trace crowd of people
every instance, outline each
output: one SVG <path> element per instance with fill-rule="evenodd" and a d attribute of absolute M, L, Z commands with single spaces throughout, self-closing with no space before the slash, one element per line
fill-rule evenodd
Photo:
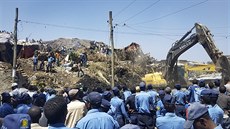
<path fill-rule="evenodd" d="M 38 51 L 35 51 L 35 52 L 32 58 L 33 64 L 33 71 L 36 71 L 41 70 L 39 71 L 53 72 L 53 67 L 55 66 L 59 66 L 62 64 L 59 62 L 64 61 L 62 65 L 64 67 L 73 67 L 73 66 L 75 63 L 77 68 L 76 70 L 78 73 L 78 77 L 80 77 L 84 76 L 84 71 L 82 70 L 82 66 L 85 67 L 87 66 L 87 60 L 88 62 L 87 55 L 85 52 L 80 54 L 79 57 L 74 57 L 80 59 L 76 61 L 76 59 L 62 59 L 65 54 L 64 55 L 62 51 L 51 52 L 47 55 L 43 55 L 41 56 Z M 68 57 L 71 58 L 75 58 L 73 57 Z M 68 55 L 71 56 L 71 54 Z M 39 58 L 40 55 L 40 60 Z"/>
<path fill-rule="evenodd" d="M 192 84 L 185 89 L 184 90 L 180 84 L 176 84 L 172 90 L 170 87 L 155 89 L 151 84 L 147 85 L 142 81 L 138 86 L 129 88 L 125 85 L 118 85 L 112 88 L 109 87 L 103 90 L 102 88 L 98 87 L 89 91 L 89 88 L 85 87 L 73 88 L 65 88 L 60 90 L 56 90 L 51 88 L 43 88 L 39 89 L 35 86 L 19 88 L 16 82 L 12 84 L 12 91 L 1 93 L 0 122 L 3 129 L 72 129 L 70 128 L 77 129 L 223 129 L 230 129 L 230 120 L 229 116 L 230 106 L 230 80 L 226 80 L 226 85 L 221 85 L 219 80 L 207 84 L 203 81 L 193 80 Z"/>

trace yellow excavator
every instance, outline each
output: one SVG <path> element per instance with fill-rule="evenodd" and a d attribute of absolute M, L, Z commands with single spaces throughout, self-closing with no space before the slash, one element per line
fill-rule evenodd
<path fill-rule="evenodd" d="M 152 85 L 157 84 L 162 85 L 157 82 L 162 82 L 162 84 L 166 83 L 167 81 L 167 85 L 172 86 L 176 83 L 178 83 L 186 85 L 186 80 L 184 76 L 179 75 L 178 70 L 179 69 L 177 64 L 179 56 L 195 45 L 199 43 L 205 50 L 209 56 L 213 63 L 213 65 L 203 66 L 202 65 L 193 67 L 186 66 L 185 71 L 185 75 L 186 73 L 186 68 L 188 72 L 191 71 L 197 70 L 198 71 L 206 70 L 207 71 L 212 71 L 216 70 L 216 72 L 221 73 L 222 77 L 222 79 L 226 78 L 230 78 L 230 62 L 226 56 L 217 48 L 213 39 L 213 36 L 210 31 L 207 27 L 201 24 L 197 23 L 195 23 L 194 27 L 190 30 L 179 40 L 174 43 L 173 44 L 168 53 L 166 59 L 165 64 L 165 68 L 163 72 L 163 78 L 161 74 L 157 73 L 147 74 L 142 80 L 146 82 L 147 84 L 151 83 Z M 191 34 L 194 29 L 196 30 L 195 33 Z"/>
<path fill-rule="evenodd" d="M 222 79 L 226 78 L 230 78 L 230 62 L 229 62 L 227 57 L 215 46 L 215 43 L 213 39 L 213 36 L 210 31 L 207 27 L 201 24 L 197 23 L 195 23 L 194 27 L 190 30 L 179 40 L 175 42 L 169 51 L 167 55 L 166 61 L 166 65 L 164 73 L 164 77 L 169 85 L 173 85 L 176 83 L 180 83 L 180 79 L 177 72 L 177 61 L 179 57 L 179 56 L 192 47 L 197 44 L 200 43 L 207 53 L 215 66 L 216 71 L 222 74 Z M 188 36 L 192 33 L 193 29 L 197 30 L 190 36 Z"/>

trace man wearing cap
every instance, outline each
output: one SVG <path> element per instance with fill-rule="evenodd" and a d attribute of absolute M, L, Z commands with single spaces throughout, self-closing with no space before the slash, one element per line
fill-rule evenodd
<path fill-rule="evenodd" d="M 185 111 L 186 97 L 185 93 L 182 91 L 181 90 L 181 86 L 180 84 L 176 84 L 175 87 L 176 90 L 173 95 L 175 99 L 176 111 L 175 110 L 176 115 L 181 117 L 185 118 Z"/>
<path fill-rule="evenodd" d="M 198 80 L 195 79 L 191 82 L 193 83 L 190 87 L 189 85 L 188 92 L 188 99 L 189 103 L 195 102 L 199 102 L 199 93 L 198 92 L 200 91 L 200 87 L 198 85 Z"/>
<path fill-rule="evenodd" d="M 84 102 L 80 102 L 79 100 L 79 96 L 78 91 L 80 90 L 76 89 L 71 89 L 68 93 L 70 101 L 71 101 L 67 106 L 68 112 L 66 118 L 65 125 L 70 128 L 76 127 L 75 126 L 77 121 L 82 118 L 84 114 L 86 111 L 85 103 Z"/>
<path fill-rule="evenodd" d="M 109 111 L 110 109 L 111 111 L 111 105 L 109 101 L 105 99 L 102 99 L 102 101 L 100 111 L 104 112 L 110 114 L 108 113 Z"/>
<path fill-rule="evenodd" d="M 100 112 L 99 110 L 101 106 L 102 100 L 102 96 L 97 92 L 92 92 L 88 94 L 85 99 L 86 99 L 87 102 L 86 105 L 89 111 L 87 112 L 86 116 L 85 116 L 77 122 L 76 128 L 81 129 L 118 129 L 119 127 L 118 123 L 113 119 L 113 117 L 104 112 Z"/>
<path fill-rule="evenodd" d="M 137 111 L 135 105 L 135 100 L 136 92 L 136 88 L 134 87 L 131 88 L 131 94 L 132 92 L 131 96 L 128 97 L 126 102 L 125 103 L 125 104 L 128 108 L 128 112 L 130 116 L 131 122 L 133 124 L 137 124 Z"/>
<path fill-rule="evenodd" d="M 19 99 L 18 103 L 19 103 L 17 107 L 16 111 L 18 114 L 22 113 L 23 114 L 27 114 L 29 109 L 31 108 L 32 104 L 32 98 L 28 95 L 30 94 L 24 93 L 19 97 Z"/>
<path fill-rule="evenodd" d="M 159 129 L 183 129 L 183 124 L 184 126 L 185 119 L 182 118 L 177 116 L 175 113 L 175 101 L 174 101 L 172 96 L 165 96 L 163 100 L 164 108 L 165 108 L 167 113 L 166 112 L 165 116 L 159 117 L 156 119 L 156 127 Z"/>
<path fill-rule="evenodd" d="M 140 93 L 138 93 L 135 97 L 135 105 L 138 112 L 138 125 L 142 128 L 140 129 L 144 129 L 146 126 L 148 129 L 152 129 L 154 125 L 153 114 L 152 116 L 150 109 L 151 111 L 152 105 L 153 105 L 151 96 L 147 93 L 145 92 L 146 86 L 145 82 L 142 82 L 139 84 L 140 88 Z"/>
<path fill-rule="evenodd" d="M 157 100 L 156 111 L 157 109 L 156 113 L 156 117 L 163 116 L 165 115 L 166 111 L 163 104 L 163 100 L 165 95 L 165 91 L 163 90 L 159 90 L 158 93 L 159 95 Z"/>
<path fill-rule="evenodd" d="M 4 116 L 3 123 L 1 129 L 31 129 L 31 120 L 29 115 L 27 114 L 11 114 L 7 115 L 5 118 Z"/>
<path fill-rule="evenodd" d="M 217 125 L 221 124 L 223 120 L 224 111 L 223 113 L 223 111 L 216 103 L 218 96 L 218 95 L 217 91 L 213 90 L 205 89 L 207 90 L 203 90 L 201 93 L 201 103 L 206 105 L 206 106 L 208 109 L 209 114 L 211 118 L 214 122 Z"/>
<path fill-rule="evenodd" d="M 211 102 L 209 106 L 208 104 L 208 108 L 209 114 L 212 119 L 217 126 L 222 124 L 223 120 L 224 112 L 216 103 L 218 98 L 219 93 L 217 91 L 213 90 L 211 90 L 210 99 L 211 101 L 209 102 Z"/>
<path fill-rule="evenodd" d="M 123 100 L 118 97 L 119 95 L 120 97 L 120 92 L 118 88 L 116 87 L 115 87 L 112 89 L 114 96 L 111 100 L 110 102 L 111 104 L 115 109 L 115 114 L 113 116 L 114 119 L 118 122 L 120 127 L 124 125 L 125 123 L 125 119 L 124 121 L 123 117 L 130 122 L 131 122 L 131 121 L 126 111 L 125 106 Z"/>
<path fill-rule="evenodd" d="M 217 126 L 212 120 L 209 115 L 208 110 L 208 109 L 205 105 L 198 103 L 200 102 L 194 102 L 196 103 L 192 103 L 188 108 L 188 116 L 187 120 L 184 125 L 184 129 L 191 129 L 193 126 L 193 129 L 222 129 L 221 125 Z"/>
<path fill-rule="evenodd" d="M 13 95 L 13 98 L 15 98 L 19 97 L 20 94 L 19 91 L 18 83 L 12 83 L 11 87 L 12 91 L 10 93 L 12 97 Z"/>
<path fill-rule="evenodd" d="M 128 97 L 132 94 L 130 90 L 127 89 L 129 88 L 125 85 L 123 85 L 122 90 L 123 88 L 122 100 L 123 98 L 124 102 L 126 101 Z"/>
<path fill-rule="evenodd" d="M 2 105 L 0 107 L 0 118 L 4 118 L 6 116 L 10 114 L 14 114 L 15 113 L 13 107 L 11 103 L 11 97 L 9 93 L 8 92 L 4 92 L 1 94 L 2 100 Z"/>
<path fill-rule="evenodd" d="M 155 106 L 156 100 L 156 98 L 158 94 L 154 89 L 153 91 L 153 86 L 154 85 L 151 84 L 147 85 L 147 93 L 149 93 L 152 98 L 152 99 L 153 102 L 152 102 Z"/>

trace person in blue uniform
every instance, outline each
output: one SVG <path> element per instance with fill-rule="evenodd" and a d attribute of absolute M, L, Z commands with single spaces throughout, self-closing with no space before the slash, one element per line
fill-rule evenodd
<path fill-rule="evenodd" d="M 194 102 L 193 104 L 192 102 L 188 108 L 188 115 L 187 120 L 184 125 L 184 129 L 224 129 L 219 125 L 217 126 L 212 120 L 209 114 L 208 108 L 206 107 L 207 106 L 198 102 Z"/>
<path fill-rule="evenodd" d="M 186 115 L 185 110 L 186 100 L 186 96 L 184 92 L 182 91 L 181 90 L 181 86 L 180 84 L 176 84 L 175 87 L 176 90 L 173 95 L 175 99 L 175 103 L 176 107 L 175 111 L 176 115 L 181 117 L 185 118 Z"/>
<path fill-rule="evenodd" d="M 124 101 L 117 96 L 120 96 L 120 92 L 118 88 L 116 87 L 115 87 L 112 89 L 114 96 L 111 100 L 110 102 L 113 107 L 115 108 L 115 112 L 114 113 L 113 118 L 119 123 L 120 127 L 124 125 L 125 125 L 125 120 L 122 118 L 124 118 L 130 122 L 131 121 L 126 111 L 124 102 L 122 102 Z"/>
<path fill-rule="evenodd" d="M 0 118 L 4 118 L 6 116 L 10 114 L 14 114 L 15 113 L 13 107 L 11 103 L 11 97 L 9 93 L 8 92 L 4 92 L 1 94 L 2 100 L 2 105 L 0 107 Z"/>
<path fill-rule="evenodd" d="M 174 101 L 172 96 L 168 96 L 164 97 L 163 103 L 166 110 L 166 112 L 165 116 L 158 117 L 156 120 L 156 127 L 159 129 L 183 129 L 183 126 L 185 122 L 185 119 L 176 115 L 175 112 L 175 107 L 176 109 L 175 102 L 176 101 Z"/>
<path fill-rule="evenodd" d="M 163 104 L 163 100 L 165 95 L 165 91 L 163 90 L 159 90 L 158 93 L 159 95 L 157 99 L 156 108 L 157 112 L 156 110 L 156 117 L 163 116 L 165 115 L 166 111 Z"/>
<path fill-rule="evenodd" d="M 152 97 L 146 92 L 145 93 L 146 85 L 144 82 L 142 82 L 139 84 L 140 88 L 140 93 L 138 93 L 135 97 L 135 103 L 136 109 L 138 112 L 138 127 L 139 125 L 141 129 L 147 128 L 149 129 L 153 129 L 154 127 L 155 122 L 153 118 L 153 114 L 151 114 L 151 109 L 153 105 L 152 101 Z"/>
<path fill-rule="evenodd" d="M 97 92 L 92 92 L 88 94 L 85 99 L 86 101 L 86 105 L 89 110 L 85 116 L 77 122 L 76 127 L 78 129 L 118 129 L 119 127 L 118 123 L 113 119 L 113 117 L 104 112 L 100 112 L 99 110 L 101 107 L 102 100 L 102 96 Z"/>
<path fill-rule="evenodd" d="M 156 99 L 158 94 L 153 88 L 153 86 L 154 85 L 151 84 L 147 85 L 147 93 L 149 93 L 152 98 L 152 102 L 153 101 L 152 103 L 154 104 L 154 107 L 156 103 Z"/>

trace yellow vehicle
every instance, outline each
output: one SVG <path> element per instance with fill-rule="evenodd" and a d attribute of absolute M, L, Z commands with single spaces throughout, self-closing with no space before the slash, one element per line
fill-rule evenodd
<path fill-rule="evenodd" d="M 185 72 L 185 78 L 187 78 L 187 79 L 191 77 L 191 74 L 200 74 L 211 73 L 216 72 L 216 66 L 213 64 L 190 64 L 186 63 L 184 66 Z"/>
<path fill-rule="evenodd" d="M 142 82 L 143 81 L 147 84 L 145 85 L 152 84 L 154 86 L 158 87 L 161 86 L 166 86 L 166 81 L 167 80 L 163 79 L 163 76 L 161 72 L 153 72 L 155 73 L 146 74 L 144 78 L 142 78 Z"/>

